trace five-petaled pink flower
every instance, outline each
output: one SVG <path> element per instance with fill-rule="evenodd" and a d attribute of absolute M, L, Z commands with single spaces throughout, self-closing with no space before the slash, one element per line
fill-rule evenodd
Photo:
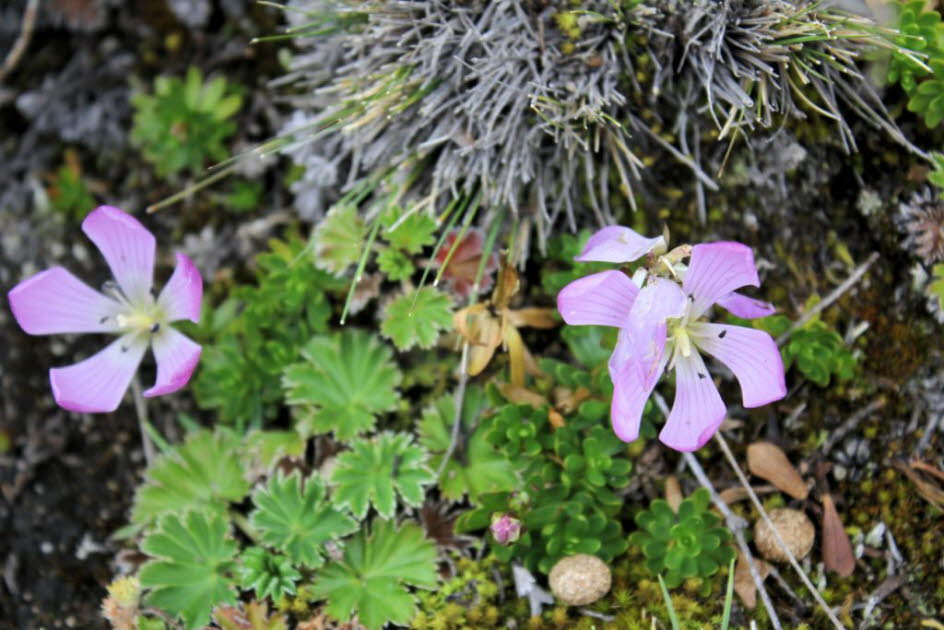
<path fill-rule="evenodd" d="M 618 342 L 608 365 L 614 388 L 610 417 L 616 435 L 627 442 L 637 439 L 644 406 L 664 370 L 675 369 L 676 393 L 671 413 L 659 436 L 662 442 L 678 451 L 693 451 L 704 445 L 718 429 L 727 412 L 699 351 L 715 356 L 733 372 L 741 387 L 744 407 L 758 407 L 785 397 L 786 391 L 782 359 L 774 341 L 766 332 L 745 327 L 708 323 L 704 315 L 716 303 L 739 317 L 754 318 L 772 314 L 773 306 L 734 292 L 744 286 L 760 286 L 751 248 L 735 241 L 699 244 L 691 248 L 687 269 L 671 257 L 652 257 L 652 271 L 641 290 L 624 272 L 613 270 L 593 274 L 568 284 L 558 295 L 558 308 L 568 325 L 606 325 L 620 328 Z M 625 227 L 610 226 L 592 236 L 577 261 L 629 262 L 664 248 L 662 237 L 648 239 Z"/>
<path fill-rule="evenodd" d="M 175 271 L 158 297 L 151 292 L 155 253 L 155 238 L 136 218 L 114 207 L 101 206 L 88 215 L 81 228 L 103 254 L 116 280 L 102 293 L 95 291 L 62 267 L 53 267 L 24 280 L 9 292 L 8 298 L 15 318 L 25 332 L 35 335 L 66 333 L 113 333 L 120 337 L 96 354 L 71 366 L 50 369 L 50 381 L 55 400 L 61 407 L 78 412 L 110 412 L 117 408 L 149 345 L 152 349 L 157 363 L 157 377 L 154 386 L 144 392 L 145 397 L 175 392 L 188 382 L 199 359 L 201 347 L 168 324 L 181 320 L 199 321 L 203 286 L 200 274 L 188 257 L 178 252 Z"/>

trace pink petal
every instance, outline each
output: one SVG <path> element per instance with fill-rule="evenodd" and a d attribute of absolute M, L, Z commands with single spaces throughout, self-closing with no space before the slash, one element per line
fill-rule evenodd
<path fill-rule="evenodd" d="M 749 408 L 758 407 L 783 398 L 786 394 L 784 368 L 779 350 L 771 336 L 766 332 L 745 327 L 703 323 L 697 323 L 689 327 L 692 340 L 698 347 L 721 361 L 733 372 L 741 387 L 744 406 Z"/>
<path fill-rule="evenodd" d="M 557 300 L 559 310 L 565 322 L 572 325 L 602 325 L 620 327 L 627 325 L 629 314 L 639 290 L 628 276 L 618 270 L 609 270 L 584 277 L 570 283 L 559 292 Z"/>
<path fill-rule="evenodd" d="M 660 434 L 660 440 L 668 446 L 679 451 L 688 452 L 696 450 L 705 444 L 719 428 L 726 414 L 726 408 L 698 352 L 693 350 L 688 357 L 677 356 L 675 365 L 676 379 L 676 392 L 674 404 L 667 421 Z"/>
<path fill-rule="evenodd" d="M 660 350 L 654 361 L 649 361 L 632 358 L 621 360 L 626 350 L 621 348 L 619 343 L 610 364 L 610 372 L 614 385 L 614 392 L 611 407 L 611 422 L 617 437 L 626 442 L 631 442 L 638 438 L 639 428 L 644 407 L 667 363 L 667 357 L 661 352 L 665 344 L 665 327 L 661 326 L 661 344 L 657 338 L 654 343 Z M 621 331 L 621 342 L 626 338 Z"/>
<path fill-rule="evenodd" d="M 157 364 L 158 371 L 155 385 L 142 393 L 146 398 L 175 392 L 187 384 L 199 360 L 201 352 L 201 347 L 186 336 L 172 328 L 167 328 L 155 335 L 152 346 Z"/>
<path fill-rule="evenodd" d="M 693 247 L 689 267 L 683 283 L 683 288 L 693 301 L 691 316 L 693 320 L 698 317 L 713 304 L 731 292 L 746 285 L 759 286 L 759 282 L 751 248 L 743 244 L 734 242 L 717 242 L 697 245 Z"/>
<path fill-rule="evenodd" d="M 716 301 L 716 304 L 724 308 L 734 315 L 746 319 L 752 319 L 769 316 L 776 312 L 776 308 L 770 303 L 755 299 L 736 292 L 731 292 Z"/>
<path fill-rule="evenodd" d="M 67 367 L 50 369 L 50 380 L 55 400 L 63 408 L 78 412 L 112 412 L 118 407 L 147 347 L 147 343 L 133 335 L 125 335 L 115 341 L 98 353 L 78 363 Z"/>
<path fill-rule="evenodd" d="M 62 267 L 54 267 L 38 273 L 21 282 L 8 293 L 8 298 L 14 317 L 25 332 L 36 335 L 71 333 L 117 332 L 119 328 L 115 318 L 121 307 L 118 302 L 92 289 Z"/>
<path fill-rule="evenodd" d="M 686 303 L 686 296 L 676 282 L 665 278 L 655 277 L 639 292 L 630 312 L 629 320 L 634 339 L 638 340 L 652 337 L 652 332 L 656 326 L 664 325 L 667 319 L 681 317 L 684 311 Z"/>
<path fill-rule="evenodd" d="M 130 301 L 134 303 L 145 299 L 151 290 L 155 253 L 155 238 L 137 219 L 117 208 L 109 206 L 100 206 L 87 216 L 82 225 L 82 229 L 101 251 L 107 262 L 115 279 Z"/>
<path fill-rule="evenodd" d="M 590 237 L 580 255 L 574 258 L 578 261 L 597 261 L 619 263 L 637 260 L 651 251 L 664 240 L 661 236 L 653 238 L 646 238 L 627 227 L 619 226 L 608 226 L 598 231 Z"/>
<path fill-rule="evenodd" d="M 186 319 L 199 323 L 203 290 L 203 283 L 201 275 L 190 259 L 182 253 L 176 253 L 177 262 L 175 270 L 159 296 L 158 303 L 165 311 L 166 320 L 171 322 Z"/>

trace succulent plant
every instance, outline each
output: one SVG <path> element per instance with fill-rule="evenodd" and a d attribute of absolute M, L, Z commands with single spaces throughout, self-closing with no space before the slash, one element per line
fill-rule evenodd
<path fill-rule="evenodd" d="M 640 528 L 629 536 L 630 544 L 640 547 L 646 558 L 646 566 L 654 573 L 663 575 L 666 585 L 670 588 L 675 588 L 688 578 L 707 578 L 713 576 L 721 567 L 730 563 L 734 556 L 734 549 L 728 544 L 731 539 L 731 533 L 720 524 L 720 518 L 709 510 L 710 496 L 707 490 L 700 488 L 681 502 L 677 512 L 673 511 L 668 502 L 662 499 L 653 500 L 648 509 L 637 514 L 634 521 Z"/>

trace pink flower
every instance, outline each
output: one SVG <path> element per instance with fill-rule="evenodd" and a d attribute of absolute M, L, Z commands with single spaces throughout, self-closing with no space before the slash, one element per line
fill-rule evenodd
<path fill-rule="evenodd" d="M 739 317 L 752 318 L 772 314 L 773 306 L 733 292 L 744 286 L 760 286 L 751 248 L 737 242 L 717 242 L 692 246 L 688 268 L 671 259 L 671 254 L 655 263 L 642 290 L 620 270 L 603 271 L 572 282 L 558 294 L 558 308 L 568 325 L 594 324 L 620 327 L 618 342 L 608 366 L 614 385 L 611 419 L 616 435 L 627 442 L 637 439 L 644 405 L 665 369 L 676 370 L 676 397 L 670 414 L 659 439 L 678 451 L 693 451 L 704 445 L 718 429 L 727 412 L 700 352 L 712 355 L 730 369 L 740 383 L 744 407 L 759 407 L 786 396 L 783 364 L 775 342 L 766 332 L 750 328 L 708 323 L 704 317 L 711 306 L 717 303 Z M 593 235 L 578 260 L 630 261 L 652 252 L 662 239 L 646 239 L 626 227 L 611 226 Z M 664 269 L 667 277 L 654 274 Z"/>
<path fill-rule="evenodd" d="M 110 412 L 117 408 L 147 348 L 151 346 L 157 365 L 156 383 L 143 394 L 149 397 L 176 392 L 188 382 L 200 356 L 201 347 L 168 324 L 184 319 L 199 322 L 202 293 L 202 278 L 189 258 L 178 252 L 175 271 L 157 298 L 151 293 L 156 239 L 136 218 L 114 207 L 101 206 L 88 215 L 81 228 L 103 254 L 116 281 L 102 293 L 95 291 L 62 267 L 54 267 L 36 274 L 20 283 L 9 292 L 8 297 L 14 317 L 25 332 L 34 335 L 65 333 L 108 333 L 120 336 L 97 354 L 71 366 L 50 369 L 50 381 L 55 400 L 61 407 L 78 412 Z"/>
<path fill-rule="evenodd" d="M 521 532 L 521 524 L 519 520 L 507 514 L 501 513 L 494 513 L 492 517 L 490 529 L 495 539 L 499 544 L 506 545 L 512 544 L 518 540 Z"/>

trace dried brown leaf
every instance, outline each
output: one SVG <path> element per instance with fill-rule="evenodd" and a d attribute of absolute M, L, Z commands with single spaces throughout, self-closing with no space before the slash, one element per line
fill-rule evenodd
<path fill-rule="evenodd" d="M 913 460 L 909 465 L 900 460 L 895 462 L 895 467 L 907 476 L 910 481 L 914 484 L 916 489 L 921 496 L 930 503 L 939 509 L 944 509 L 944 490 L 932 480 L 928 480 L 918 472 L 919 470 L 931 473 L 935 477 L 939 476 L 938 472 L 933 472 L 934 468 L 917 460 Z"/>
<path fill-rule="evenodd" d="M 682 493 L 678 479 L 674 475 L 670 475 L 666 478 L 664 494 L 665 492 L 665 500 L 667 501 L 673 512 L 678 512 L 678 509 L 683 499 Z"/>
<path fill-rule="evenodd" d="M 556 309 L 550 308 L 527 307 L 518 310 L 504 309 L 503 314 L 511 324 L 517 327 L 529 327 L 543 329 L 549 329 L 558 326 L 560 322 L 556 314 Z"/>
<path fill-rule="evenodd" d="M 578 408 L 580 404 L 591 396 L 591 392 L 586 387 L 579 387 L 575 390 L 559 386 L 553 389 L 552 394 L 554 402 L 554 406 L 563 413 L 572 413 Z"/>
<path fill-rule="evenodd" d="M 515 404 L 527 404 L 536 407 L 540 407 L 548 403 L 543 396 L 526 388 L 513 385 L 509 383 L 501 383 L 496 386 L 506 400 Z"/>
<path fill-rule="evenodd" d="M 825 570 L 832 570 L 844 577 L 848 577 L 853 573 L 855 566 L 855 558 L 849 537 L 846 533 L 831 496 L 827 493 L 822 496 L 823 511 L 822 536 L 823 558 Z"/>
<path fill-rule="evenodd" d="M 720 498 L 727 504 L 732 504 L 749 498 L 750 494 L 747 488 L 740 485 L 727 488 L 719 493 Z M 756 495 L 761 496 L 780 491 L 775 487 L 771 485 L 753 486 L 751 487 Z"/>
<path fill-rule="evenodd" d="M 510 304 L 511 300 L 518 291 L 520 286 L 519 277 L 513 266 L 509 265 L 502 261 L 502 265 L 499 274 L 498 283 L 492 295 L 492 303 L 499 309 L 507 308 Z"/>
<path fill-rule="evenodd" d="M 748 562 L 743 552 L 739 551 L 734 577 L 734 589 L 748 610 L 753 610 L 756 605 L 757 587 L 751 575 Z M 762 582 L 766 578 L 770 571 L 770 565 L 763 560 L 755 557 L 753 560 L 758 571 Z"/>
<path fill-rule="evenodd" d="M 751 473 L 771 483 L 782 491 L 794 498 L 802 500 L 807 498 L 809 490 L 807 485 L 785 454 L 779 447 L 769 442 L 760 441 L 750 444 L 747 449 L 748 467 Z"/>
<path fill-rule="evenodd" d="M 564 417 L 554 408 L 550 408 L 548 411 L 548 420 L 551 425 L 556 429 L 565 426 L 566 422 Z"/>
<path fill-rule="evenodd" d="M 525 382 L 526 358 L 527 351 L 525 347 L 524 342 L 517 330 L 514 326 L 508 325 L 504 327 L 503 338 L 508 350 L 509 358 L 510 380 L 513 385 L 524 388 Z"/>

